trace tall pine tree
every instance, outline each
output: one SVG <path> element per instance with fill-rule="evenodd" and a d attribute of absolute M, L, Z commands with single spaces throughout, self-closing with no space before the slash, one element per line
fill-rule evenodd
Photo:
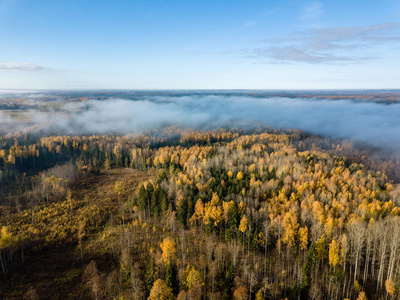
<path fill-rule="evenodd" d="M 234 283 L 235 273 L 233 263 L 231 263 L 230 267 L 226 274 L 225 282 L 224 283 L 224 289 L 222 297 L 223 300 L 227 300 L 231 299 L 232 293 L 232 288 Z"/>
<path fill-rule="evenodd" d="M 166 272 L 166 276 L 165 280 L 168 287 L 169 286 L 171 288 L 173 293 L 176 294 L 178 293 L 178 289 L 177 272 L 175 267 L 170 261 L 167 266 Z"/>

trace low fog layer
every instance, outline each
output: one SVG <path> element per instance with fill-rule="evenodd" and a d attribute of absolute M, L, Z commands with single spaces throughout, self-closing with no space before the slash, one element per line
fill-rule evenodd
<path fill-rule="evenodd" d="M 283 128 L 300 129 L 310 133 L 333 137 L 348 138 L 394 149 L 400 149 L 400 104 L 384 104 L 338 100 L 295 99 L 287 98 L 260 98 L 231 96 L 227 97 L 221 96 L 163 97 L 144 97 L 138 100 L 114 99 L 69 103 L 63 104 L 61 112 L 49 113 L 30 112 L 32 121 L 41 123 L 53 133 L 74 134 L 96 134 L 117 133 L 121 134 L 134 133 L 163 126 L 178 125 L 199 129 L 209 129 L 241 123 L 259 122 L 274 128 Z"/>

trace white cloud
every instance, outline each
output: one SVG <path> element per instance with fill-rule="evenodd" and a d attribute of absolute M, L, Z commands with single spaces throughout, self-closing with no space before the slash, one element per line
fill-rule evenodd
<path fill-rule="evenodd" d="M 49 71 L 53 69 L 50 67 L 38 64 L 33 63 L 9 62 L 5 62 L 1 63 L 0 61 L 0 71 Z"/>
<path fill-rule="evenodd" d="M 385 55 L 385 52 L 372 53 L 377 45 L 393 45 L 400 42 L 400 23 L 386 23 L 364 26 L 338 27 L 311 29 L 294 33 L 292 36 L 281 38 L 273 38 L 265 40 L 269 45 L 266 47 L 261 47 L 247 51 L 262 61 L 268 61 L 274 63 L 292 63 L 297 62 L 314 64 L 319 63 L 330 63 L 341 64 L 354 63 L 367 60 L 375 59 Z"/>
<path fill-rule="evenodd" d="M 371 58 L 367 57 L 356 57 L 341 55 L 335 55 L 328 53 L 321 53 L 309 51 L 295 47 L 286 46 L 284 47 L 271 47 L 267 49 L 255 49 L 254 52 L 258 57 L 267 57 L 271 59 L 273 63 L 290 63 L 297 62 L 313 64 L 328 63 L 336 63 L 340 64 L 352 62 L 356 62 L 369 59 Z"/>

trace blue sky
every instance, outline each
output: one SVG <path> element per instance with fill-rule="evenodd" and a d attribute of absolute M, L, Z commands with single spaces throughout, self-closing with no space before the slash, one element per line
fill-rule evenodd
<path fill-rule="evenodd" d="M 121 1 L 0 0 L 0 89 L 280 89 L 341 89 L 364 88 L 400 88 L 400 1 L 396 0 L 277 1 L 214 0 L 182 1 L 141 0 Z"/>

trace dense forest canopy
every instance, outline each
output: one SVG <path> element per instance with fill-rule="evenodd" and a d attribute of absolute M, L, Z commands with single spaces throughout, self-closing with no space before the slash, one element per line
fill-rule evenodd
<path fill-rule="evenodd" d="M 0 137 L 1 227 L 1 277 L 0 294 L 7 299 L 77 298 L 116 299 L 293 299 L 299 298 L 322 299 L 397 297 L 400 290 L 400 194 L 396 160 L 372 159 L 376 152 L 373 148 L 359 147 L 345 141 L 324 139 L 297 131 L 245 130 L 226 130 L 198 131 L 176 127 L 169 127 L 136 135 L 42 136 L 21 132 Z"/>

